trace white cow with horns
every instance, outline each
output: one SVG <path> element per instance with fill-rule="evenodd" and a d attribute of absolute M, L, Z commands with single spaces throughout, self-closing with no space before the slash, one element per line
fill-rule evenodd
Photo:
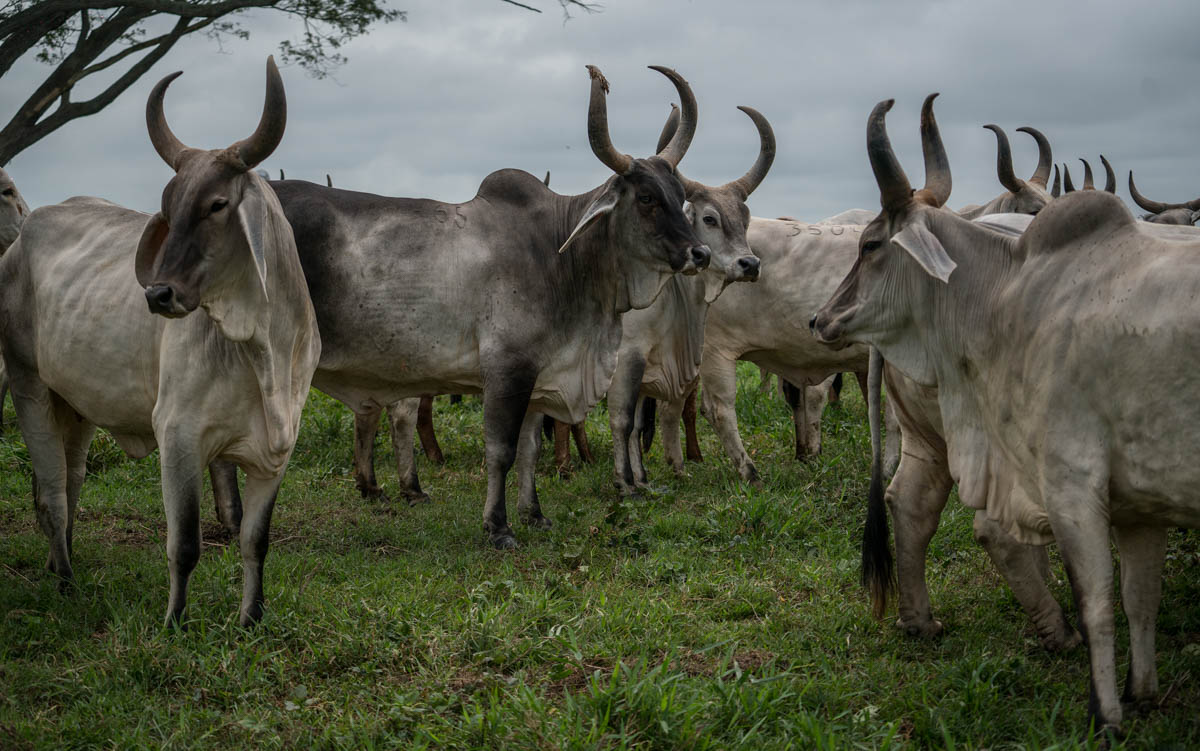
<path fill-rule="evenodd" d="M 862 233 L 860 258 L 834 295 L 815 315 L 810 325 L 818 339 L 835 347 L 862 341 L 877 347 L 888 362 L 922 385 L 937 387 L 951 474 L 967 506 L 986 509 L 988 516 L 1027 544 L 1057 540 L 1070 578 L 1091 660 L 1091 713 L 1100 727 L 1119 729 L 1123 714 L 1116 688 L 1110 532 L 1114 533 L 1121 560 L 1122 603 L 1129 621 L 1131 648 L 1125 698 L 1139 703 L 1157 694 L 1154 631 L 1168 526 L 1200 527 L 1200 466 L 1192 460 L 1200 443 L 1200 400 L 1187 397 L 1200 391 L 1200 310 L 1192 303 L 1200 287 L 1200 241 L 1170 239 L 1135 221 L 1118 198 L 1102 191 L 1074 192 L 1048 204 L 1019 238 L 972 223 L 943 208 L 951 184 L 948 162 L 927 178 L 927 188 L 914 192 L 891 147 L 883 120 L 893 101 L 878 103 L 867 122 L 868 153 L 881 194 L 882 212 Z"/>
<path fill-rule="evenodd" d="M 321 350 L 316 321 L 290 227 L 272 189 L 251 169 L 275 150 L 285 130 L 286 106 L 283 85 L 273 59 L 268 58 L 265 109 L 255 133 L 228 148 L 208 151 L 185 147 L 167 126 L 162 107 L 164 92 L 177 73 L 163 79 L 153 88 L 147 106 L 147 125 L 156 151 L 176 172 L 163 191 L 161 212 L 151 216 L 96 198 L 77 198 L 35 211 L 25 223 L 17 241 L 0 262 L 0 337 L 19 422 L 33 463 L 38 521 L 50 541 L 49 568 L 67 582 L 73 577 L 70 559 L 73 519 L 85 473 L 86 455 L 97 425 L 108 429 L 126 453 L 138 458 L 160 448 L 170 582 L 167 623 L 178 623 L 185 606 L 188 580 L 200 554 L 199 504 L 203 471 L 214 459 L 236 463 L 246 471 L 240 538 L 244 578 L 240 620 L 246 626 L 263 614 L 262 572 L 273 504 L 296 440 L 301 413 Z"/>

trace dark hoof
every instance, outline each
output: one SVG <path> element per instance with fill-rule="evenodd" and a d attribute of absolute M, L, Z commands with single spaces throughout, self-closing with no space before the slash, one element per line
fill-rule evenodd
<path fill-rule="evenodd" d="M 262 605 L 257 603 L 249 609 L 241 611 L 239 615 L 239 624 L 245 628 L 252 628 L 262 621 L 263 613 Z"/>
<path fill-rule="evenodd" d="M 390 501 L 389 497 L 385 493 L 381 487 L 377 485 L 368 486 L 359 483 L 358 488 L 362 497 L 369 500 L 378 500 L 386 503 Z"/>
<path fill-rule="evenodd" d="M 523 523 L 531 528 L 545 530 L 549 529 L 553 526 L 551 521 L 540 513 L 535 515 L 529 514 L 522 514 L 521 518 Z"/>
<path fill-rule="evenodd" d="M 924 639 L 929 639 L 937 637 L 943 633 L 944 629 L 943 623 L 936 619 L 932 619 L 924 622 L 906 622 L 902 619 L 896 621 L 896 627 L 903 631 L 907 636 Z"/>
<path fill-rule="evenodd" d="M 1057 634 L 1047 637 L 1040 638 L 1041 646 L 1049 652 L 1064 652 L 1073 649 L 1083 642 L 1082 636 L 1079 632 L 1072 629 L 1068 635 Z"/>
<path fill-rule="evenodd" d="M 514 535 L 510 533 L 490 534 L 490 543 L 498 550 L 510 550 L 515 549 L 519 546 Z"/>
<path fill-rule="evenodd" d="M 410 507 L 427 504 L 431 503 L 432 500 L 429 495 L 423 492 L 416 493 L 404 493 Z"/>

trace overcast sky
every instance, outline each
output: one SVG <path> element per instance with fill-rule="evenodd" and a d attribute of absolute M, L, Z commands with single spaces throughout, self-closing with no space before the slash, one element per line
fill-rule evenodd
<path fill-rule="evenodd" d="M 526 0 L 545 10 L 538 15 L 495 0 L 394 0 L 393 7 L 408 11 L 408 22 L 379 26 L 344 49 L 350 61 L 325 81 L 310 78 L 298 67 L 283 68 L 290 117 L 283 143 L 263 167 L 320 183 L 329 172 L 337 186 L 392 195 L 466 201 L 487 173 L 506 166 L 552 175 L 553 188 L 572 194 L 598 186 L 610 174 L 589 151 L 585 129 L 589 63 L 599 66 L 612 85 L 608 111 L 615 146 L 638 157 L 650 155 L 675 93 L 669 82 L 646 64 L 674 66 L 692 85 L 701 109 L 698 133 L 680 168 L 691 178 L 715 185 L 742 175 L 757 155 L 757 132 L 736 105 L 755 106 L 773 123 L 778 143 L 776 165 L 749 202 L 754 215 L 815 220 L 851 207 L 878 208 L 878 195 L 865 153 L 865 120 L 877 100 L 895 97 L 888 130 L 913 184 L 923 182 L 918 130 L 918 109 L 927 92 L 941 91 L 936 110 L 955 178 L 951 206 L 983 202 L 1002 192 L 995 171 L 995 137 L 980 126 L 994 121 L 1010 134 L 1017 176 L 1028 177 L 1036 166 L 1036 146 L 1017 126 L 1033 125 L 1049 136 L 1057 163 L 1069 162 L 1076 185 L 1082 184 L 1081 156 L 1090 160 L 1102 184 L 1101 152 L 1118 170 L 1119 194 L 1127 199 L 1127 170 L 1134 169 L 1140 190 L 1152 199 L 1174 202 L 1200 197 L 1200 152 L 1193 146 L 1200 124 L 1200 41 L 1200 2 L 1129 0 L 971 2 L 899 0 L 826 2 L 699 0 L 607 0 L 601 13 L 564 20 L 555 0 Z M 13 159 L 7 168 L 33 207 L 80 195 L 100 196 L 137 209 L 154 211 L 171 170 L 153 152 L 144 125 L 145 96 L 160 76 L 183 69 L 166 96 L 167 119 L 183 142 L 199 148 L 224 147 L 252 132 L 262 103 L 265 56 L 301 32 L 298 22 L 262 11 L 245 16 L 251 38 L 218 44 L 201 36 L 185 40 L 116 102 L 98 115 L 74 121 Z M 50 69 L 28 58 L 15 65 L 0 85 L 0 111 L 10 113 Z"/>

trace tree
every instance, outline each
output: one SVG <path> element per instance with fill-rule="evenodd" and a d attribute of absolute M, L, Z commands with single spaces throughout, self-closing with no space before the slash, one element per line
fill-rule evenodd
<path fill-rule="evenodd" d="M 216 42 L 249 37 L 239 18 L 245 11 L 255 9 L 279 12 L 298 18 L 304 30 L 298 39 L 281 42 L 280 54 L 282 62 L 298 64 L 314 76 L 323 77 L 346 60 L 339 49 L 353 38 L 366 32 L 373 23 L 406 19 L 406 12 L 386 8 L 384 0 L 125 0 L 0 0 L 0 78 L 20 59 L 34 49 L 37 60 L 53 67 L 50 73 L 17 110 L 0 132 L 0 167 L 6 164 L 16 155 L 70 121 L 99 112 L 133 84 L 185 36 L 201 31 Z M 79 102 L 72 99 L 73 88 L 89 76 L 124 65 L 124 71 L 98 94 Z M 557 0 L 566 16 L 573 7 L 592 13 L 598 6 L 579 0 Z M 540 13 L 540 9 L 512 0 L 503 2 Z"/>

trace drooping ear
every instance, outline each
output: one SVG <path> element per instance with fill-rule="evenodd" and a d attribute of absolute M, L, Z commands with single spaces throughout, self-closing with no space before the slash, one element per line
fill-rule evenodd
<path fill-rule="evenodd" d="M 266 224 L 268 220 L 266 203 L 258 186 L 251 183 L 243 193 L 237 210 L 238 218 L 255 266 L 261 286 L 264 298 L 267 299 L 267 276 L 264 235 Z"/>
<path fill-rule="evenodd" d="M 614 182 L 602 193 L 589 204 L 583 215 L 570 235 L 558 250 L 560 254 L 569 248 L 573 241 L 599 220 L 611 213 L 616 206 L 619 199 L 619 191 Z"/>
<path fill-rule="evenodd" d="M 948 255 L 938 238 L 921 223 L 915 222 L 906 227 L 891 240 L 910 254 L 926 272 L 943 283 L 947 283 L 951 273 L 956 268 L 956 264 Z"/>
<path fill-rule="evenodd" d="M 149 286 L 153 280 L 153 273 L 158 261 L 160 252 L 169 232 L 169 226 L 165 218 L 160 212 L 153 215 L 146 224 L 138 244 L 135 257 L 135 273 L 139 284 L 144 288 Z"/>

